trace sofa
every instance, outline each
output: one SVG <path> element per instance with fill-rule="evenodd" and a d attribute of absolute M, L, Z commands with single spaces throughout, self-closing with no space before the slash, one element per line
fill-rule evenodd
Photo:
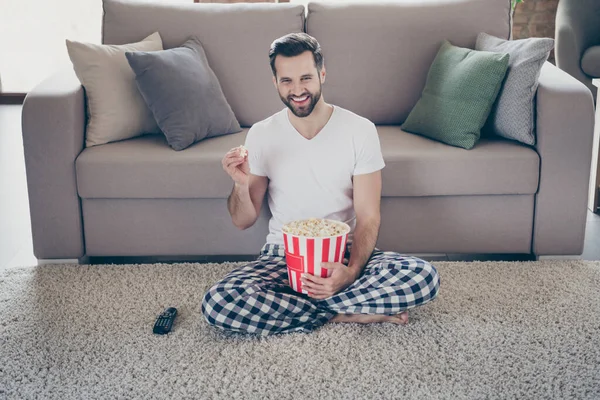
<path fill-rule="evenodd" d="M 243 130 L 233 134 L 203 140 L 180 152 L 169 148 L 162 134 L 151 134 L 97 146 L 85 148 L 86 93 L 71 69 L 50 76 L 28 94 L 23 104 L 22 123 L 34 253 L 38 259 L 74 259 L 117 256 L 226 256 L 258 254 L 267 237 L 270 214 L 266 199 L 257 222 L 245 231 L 234 227 L 226 206 L 233 182 L 221 166 L 221 159 L 229 149 L 243 144 L 250 126 L 284 108 L 273 86 L 267 50 L 274 39 L 291 32 L 308 32 L 322 45 L 328 76 L 322 91 L 326 101 L 354 112 L 376 123 L 386 167 L 382 171 L 381 225 L 376 247 L 407 254 L 440 253 L 519 253 L 540 256 L 580 255 L 583 250 L 594 113 L 592 94 L 585 85 L 548 62 L 543 65 L 536 97 L 537 142 L 533 147 L 499 137 L 484 137 L 470 151 L 403 131 L 400 126 L 420 97 L 429 68 L 444 38 L 457 46 L 473 48 L 477 34 L 483 31 L 501 38 L 511 38 L 510 0 L 444 0 L 423 2 L 311 3 L 306 7 L 295 4 L 165 4 L 103 0 L 102 44 L 132 43 L 158 30 L 166 49 L 178 46 L 194 33 L 201 39 L 208 59 Z"/>
<path fill-rule="evenodd" d="M 560 0 L 557 9 L 555 31 L 556 44 L 555 55 L 557 66 L 583 83 L 592 91 L 595 100 L 597 96 L 597 89 L 592 84 L 592 80 L 600 77 L 600 3 L 596 0 Z"/>

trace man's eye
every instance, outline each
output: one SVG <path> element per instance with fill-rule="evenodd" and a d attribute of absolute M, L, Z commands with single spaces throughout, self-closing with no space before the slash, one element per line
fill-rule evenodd
<path fill-rule="evenodd" d="M 306 77 L 302 79 L 306 80 L 310 80 L 312 78 L 310 77 Z"/>

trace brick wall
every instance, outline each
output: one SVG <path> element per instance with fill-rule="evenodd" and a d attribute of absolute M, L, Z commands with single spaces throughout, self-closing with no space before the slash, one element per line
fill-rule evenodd
<path fill-rule="evenodd" d="M 513 39 L 521 39 L 531 37 L 547 37 L 554 38 L 555 30 L 555 22 L 556 8 L 559 0 L 525 0 L 518 4 L 514 12 L 513 27 Z M 549 60 L 554 64 L 554 51 L 551 52 Z"/>

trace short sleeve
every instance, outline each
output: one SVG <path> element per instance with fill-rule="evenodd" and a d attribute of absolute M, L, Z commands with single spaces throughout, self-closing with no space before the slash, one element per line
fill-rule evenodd
<path fill-rule="evenodd" d="M 252 126 L 247 133 L 246 140 L 244 145 L 248 151 L 248 158 L 250 170 L 250 173 L 257 176 L 267 176 L 266 169 L 265 157 L 263 156 L 265 149 L 262 143 L 260 135 L 260 130 L 253 126 Z"/>
<path fill-rule="evenodd" d="M 385 165 L 381 151 L 379 136 L 374 124 L 370 123 L 363 135 L 363 139 L 356 150 L 356 157 L 353 175 L 358 175 L 371 173 L 383 169 Z"/>

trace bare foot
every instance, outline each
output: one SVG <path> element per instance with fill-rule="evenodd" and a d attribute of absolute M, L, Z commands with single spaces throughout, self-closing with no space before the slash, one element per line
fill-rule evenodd
<path fill-rule="evenodd" d="M 405 311 L 401 313 L 390 317 L 393 319 L 389 322 L 392 322 L 398 324 L 404 325 L 408 324 L 408 311 Z"/>
<path fill-rule="evenodd" d="M 408 311 L 401 312 L 402 313 L 390 316 L 382 315 L 354 314 L 338 314 L 328 322 L 339 323 L 344 323 L 351 322 L 364 324 L 375 323 L 389 322 L 397 324 L 406 325 L 408 322 Z"/>

